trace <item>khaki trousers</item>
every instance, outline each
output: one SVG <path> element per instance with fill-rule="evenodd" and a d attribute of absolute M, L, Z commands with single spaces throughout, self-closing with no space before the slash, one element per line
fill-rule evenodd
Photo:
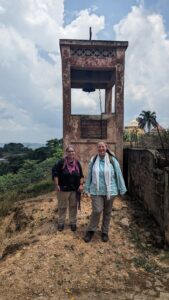
<path fill-rule="evenodd" d="M 58 223 L 63 224 L 64 224 L 66 218 L 67 208 L 69 208 L 69 218 L 70 224 L 76 224 L 77 214 L 77 205 L 76 192 L 73 191 L 69 192 L 58 191 L 57 193 L 58 207 Z"/>
<path fill-rule="evenodd" d="M 101 214 L 103 213 L 102 221 L 102 225 L 101 229 L 102 233 L 107 233 L 108 235 L 110 221 L 111 217 L 112 207 L 114 197 L 112 196 L 108 201 L 106 196 L 96 196 L 92 195 L 91 197 L 92 201 L 92 213 L 90 217 L 90 221 L 88 229 L 88 231 L 96 231 L 99 223 Z"/>

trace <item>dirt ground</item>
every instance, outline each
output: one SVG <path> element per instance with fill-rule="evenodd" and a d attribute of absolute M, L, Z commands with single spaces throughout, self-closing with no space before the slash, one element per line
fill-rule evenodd
<path fill-rule="evenodd" d="M 169 252 L 164 244 L 162 236 L 155 222 L 140 204 L 126 197 L 122 200 L 117 197 L 114 202 L 108 243 L 102 243 L 99 228 L 90 243 L 85 243 L 83 239 L 89 220 L 91 209 L 90 198 L 82 198 L 82 209 L 78 216 L 78 228 L 76 233 L 71 232 L 68 221 L 63 232 L 57 232 L 57 206 L 55 192 L 40 197 L 25 200 L 17 203 L 7 216 L 0 221 L 0 300 L 52 299 L 69 300 L 91 300 L 96 299 L 107 300 L 111 299 L 118 300 L 128 299 L 139 300 L 150 300 L 154 299 L 165 300 L 169 299 Z"/>

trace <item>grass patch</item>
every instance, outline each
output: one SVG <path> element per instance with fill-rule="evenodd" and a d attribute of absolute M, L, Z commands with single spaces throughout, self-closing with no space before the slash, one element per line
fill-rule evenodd
<path fill-rule="evenodd" d="M 143 251 L 144 250 L 146 250 L 146 248 L 143 244 L 138 231 L 133 229 L 131 232 L 131 237 L 132 241 L 134 241 L 136 245 L 139 249 Z"/>
<path fill-rule="evenodd" d="M 50 192 L 54 190 L 53 184 L 51 180 L 43 180 L 43 181 L 36 183 L 28 185 L 26 188 L 23 188 L 18 191 L 12 191 L 6 192 L 2 195 L 0 197 L 0 217 L 3 217 L 7 215 L 12 207 L 14 203 L 20 200 L 27 199 L 25 198 L 35 197 L 42 194 Z"/>
<path fill-rule="evenodd" d="M 51 180 L 43 180 L 43 181 L 38 183 L 29 185 L 24 191 L 25 194 L 29 197 L 34 197 L 39 195 L 45 193 L 53 191 L 54 187 L 53 188 L 53 184 Z"/>
<path fill-rule="evenodd" d="M 135 266 L 135 267 L 139 268 L 143 268 L 146 271 L 151 273 L 155 273 L 158 269 L 159 271 L 159 268 L 155 262 L 151 261 L 146 258 L 142 256 L 137 256 L 139 257 L 134 257 L 133 261 Z"/>
<path fill-rule="evenodd" d="M 143 238 L 137 229 L 131 229 L 130 233 L 131 239 L 136 245 L 138 249 L 145 253 L 146 255 L 151 254 L 158 255 L 160 253 L 160 249 L 158 248 L 154 245 L 151 243 L 155 243 L 155 238 L 154 236 L 154 240 L 149 240 L 148 242 L 145 238 L 143 241 Z"/>
<path fill-rule="evenodd" d="M 13 204 L 12 202 L 5 200 L 7 201 L 1 201 L 0 204 L 0 217 L 3 217 L 7 215 Z"/>
<path fill-rule="evenodd" d="M 169 263 L 169 250 L 167 251 L 165 251 L 164 255 L 161 257 L 160 258 L 161 261 L 168 261 Z"/>
<path fill-rule="evenodd" d="M 10 173 L 6 175 L 0 176 L 0 217 L 7 215 L 9 211 L 12 207 L 14 203 L 18 201 L 26 198 L 35 197 L 42 194 L 50 192 L 54 190 L 53 181 L 52 183 L 51 173 L 52 167 L 56 161 L 56 158 L 51 158 L 39 163 L 32 161 L 26 161 L 24 168 L 20 169 L 17 174 L 10 174 Z"/>

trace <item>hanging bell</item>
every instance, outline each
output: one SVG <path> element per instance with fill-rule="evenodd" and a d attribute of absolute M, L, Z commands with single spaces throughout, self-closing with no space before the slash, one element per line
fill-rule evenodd
<path fill-rule="evenodd" d="M 83 89 L 81 89 L 85 92 L 89 92 L 88 93 L 96 91 L 95 90 L 95 88 L 92 83 L 85 83 Z"/>

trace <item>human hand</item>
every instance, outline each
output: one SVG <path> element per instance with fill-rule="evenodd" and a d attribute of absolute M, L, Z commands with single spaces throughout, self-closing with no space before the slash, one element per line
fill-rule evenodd
<path fill-rule="evenodd" d="M 78 189 L 78 190 L 81 194 L 83 191 L 83 185 L 81 183 Z"/>
<path fill-rule="evenodd" d="M 57 183 L 55 186 L 55 190 L 58 191 L 60 191 L 60 187 Z"/>

